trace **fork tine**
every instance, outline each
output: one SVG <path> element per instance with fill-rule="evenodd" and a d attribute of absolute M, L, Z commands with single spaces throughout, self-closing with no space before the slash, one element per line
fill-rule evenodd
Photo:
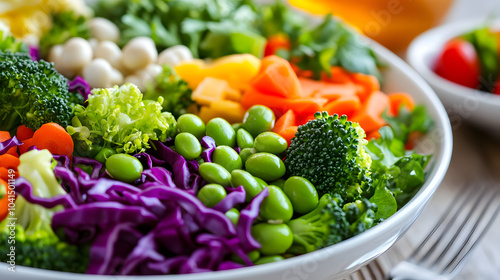
<path fill-rule="evenodd" d="M 467 209 L 465 206 L 471 202 L 467 199 L 460 205 L 460 209 L 454 217 L 457 217 L 462 211 L 469 210 L 466 217 L 462 221 L 459 226 L 450 240 L 446 240 L 447 243 L 445 248 L 441 252 L 437 258 L 433 261 L 433 265 L 429 268 L 434 268 L 441 263 L 448 252 L 457 239 L 457 237 L 461 234 L 463 229 L 477 209 L 485 196 L 487 195 L 488 188 L 483 187 L 479 195 L 475 199 L 471 208 Z M 438 239 L 436 239 L 435 244 L 435 248 L 440 244 L 445 244 L 441 241 L 445 240 L 444 238 L 451 229 L 454 229 L 454 224 L 461 222 L 454 219 L 445 225 L 445 229 Z M 487 202 L 489 204 L 494 197 L 490 195 L 490 201 Z M 429 257 L 430 253 L 425 256 Z"/>
<path fill-rule="evenodd" d="M 492 203 L 498 196 L 498 191 L 495 191 L 494 195 L 491 198 L 486 206 L 481 213 L 479 218 L 474 225 L 471 231 L 468 236 L 466 241 L 460 249 L 459 252 L 442 271 L 443 273 L 452 274 L 460 267 L 465 263 L 467 259 L 470 255 L 469 253 L 477 246 L 479 242 L 482 238 L 487 232 L 500 212 L 500 203 Z M 479 231 L 480 233 L 471 244 L 471 238 L 476 230 L 481 221 L 485 217 L 488 210 L 493 208 L 489 206 L 495 206 L 494 211 L 490 217 L 486 222 L 485 226 Z"/>
<path fill-rule="evenodd" d="M 450 221 L 456 220 L 460 213 L 463 208 L 457 208 L 463 204 L 474 195 L 474 193 L 471 188 L 467 188 L 467 184 L 462 188 L 457 196 L 457 198 L 452 200 L 449 204 L 447 208 L 451 210 L 445 212 L 438 221 L 433 228 L 427 235 L 423 241 L 419 245 L 408 258 L 408 261 L 411 261 L 417 263 L 423 260 L 423 258 L 427 256 L 435 250 L 437 246 L 436 241 L 423 257 L 417 258 L 417 257 L 434 235 L 443 225 L 452 213 L 454 214 Z M 460 200 L 460 203 L 457 203 L 457 200 Z M 446 231 L 446 228 L 443 230 Z"/>

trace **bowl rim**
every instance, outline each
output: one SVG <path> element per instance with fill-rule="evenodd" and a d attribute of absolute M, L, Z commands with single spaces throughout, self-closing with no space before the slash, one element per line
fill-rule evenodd
<path fill-rule="evenodd" d="M 451 22 L 428 30 L 416 37 L 410 44 L 406 53 L 406 60 L 432 87 L 436 88 L 438 94 L 445 92 L 455 98 L 469 99 L 474 98 L 484 102 L 490 106 L 496 106 L 500 107 L 500 95 L 493 94 L 488 92 L 470 88 L 452 82 L 436 74 L 432 69 L 432 64 L 446 42 L 451 39 L 466 33 L 482 27 L 500 27 L 500 18 L 495 19 L 473 18 L 471 19 Z M 431 56 L 431 59 L 425 59 L 426 56 Z"/>
<path fill-rule="evenodd" d="M 400 223 L 409 216 L 411 212 L 418 211 L 421 206 L 426 204 L 439 186 L 445 175 L 451 160 L 453 142 L 451 125 L 447 114 L 441 102 L 430 86 L 426 83 L 424 79 L 399 57 L 384 47 L 370 39 L 364 37 L 368 44 L 379 58 L 389 62 L 390 66 L 414 81 L 430 102 L 436 114 L 435 129 L 439 129 L 439 153 L 433 155 L 436 159 L 435 166 L 424 184 L 414 197 L 403 207 L 392 216 L 380 224 L 363 233 L 331 246 L 309 253 L 269 264 L 260 265 L 256 268 L 252 267 L 245 267 L 232 270 L 180 275 L 134 276 L 111 276 L 91 275 L 100 279 L 136 279 L 133 277 L 147 277 L 147 279 L 203 280 L 214 279 L 236 279 L 244 273 L 253 273 L 258 271 L 258 275 L 275 273 L 279 271 L 288 271 L 312 260 L 321 260 L 337 252 L 348 252 L 361 243 L 371 240 L 388 229 Z M 44 276 L 48 278 L 52 277 L 74 279 L 87 279 L 90 275 L 47 270 L 36 268 L 20 266 L 15 266 L 24 277 Z M 0 262 L 0 268 L 9 265 Z"/>

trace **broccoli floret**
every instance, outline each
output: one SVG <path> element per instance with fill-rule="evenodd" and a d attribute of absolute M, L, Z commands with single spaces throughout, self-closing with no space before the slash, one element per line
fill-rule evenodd
<path fill-rule="evenodd" d="M 68 84 L 67 79 L 57 72 L 54 68 L 52 64 L 42 60 L 33 62 L 27 53 L 13 53 L 8 51 L 6 52 L 0 52 L 0 130 L 10 130 L 15 129 L 18 125 L 23 124 L 32 129 L 35 130 L 45 123 L 54 122 L 66 127 L 70 123 L 73 113 L 73 106 L 77 103 L 83 103 L 83 97 L 77 93 L 72 93 L 68 91 Z"/>
<path fill-rule="evenodd" d="M 350 230 L 349 225 L 346 219 L 346 215 L 341 206 L 343 202 L 339 195 L 334 195 L 325 194 L 321 198 L 317 207 L 312 211 L 302 216 L 292 220 L 288 223 L 293 235 L 294 242 L 289 253 L 299 254 L 313 251 L 339 242 L 347 238 Z"/>
<path fill-rule="evenodd" d="M 144 95 L 144 99 L 153 100 L 157 100 L 159 96 L 163 97 L 162 110 L 169 112 L 176 118 L 183 114 L 187 113 L 187 108 L 195 104 L 195 102 L 191 99 L 192 91 L 188 86 L 187 82 L 181 79 L 171 67 L 167 65 L 163 65 L 163 69 L 161 73 L 156 76 L 152 82 L 147 85 L 147 89 Z"/>
<path fill-rule="evenodd" d="M 15 247 L 15 261 L 16 265 L 21 265 L 51 270 L 80 273 L 85 273 L 89 262 L 89 253 L 88 246 L 84 246 L 78 247 L 61 241 L 53 234 L 48 234 L 43 235 L 39 233 L 35 234 L 27 235 L 21 225 L 15 225 L 15 239 L 9 239 L 11 229 L 7 225 L 7 219 L 0 226 L 4 230 L 0 232 L 0 244 L 9 244 L 9 246 L 0 246 L 0 261 L 9 263 L 10 258 L 7 254 L 11 254 L 10 247 Z"/>
<path fill-rule="evenodd" d="M 371 158 L 365 151 L 363 147 L 367 144 L 364 131 L 358 124 L 348 121 L 345 115 L 341 117 L 337 115 L 329 116 L 327 112 L 316 112 L 315 119 L 299 127 L 297 132 L 286 152 L 285 164 L 290 175 L 304 177 L 311 181 L 318 190 L 319 195 L 339 193 L 345 202 L 351 202 L 361 197 L 369 197 L 373 194 L 372 183 L 370 172 Z"/>
<path fill-rule="evenodd" d="M 350 224 L 349 229 L 349 237 L 357 235 L 367 230 L 375 225 L 375 213 L 377 210 L 377 205 L 371 202 L 367 199 L 361 199 L 354 202 L 348 203 L 343 206 L 343 209 L 346 215 L 347 222 Z"/>
<path fill-rule="evenodd" d="M 3 31 L 0 31 L 0 51 L 4 52 L 8 51 L 13 52 L 17 52 L 28 53 L 29 51 L 28 47 L 21 41 L 17 40 L 16 39 L 16 38 Z"/>

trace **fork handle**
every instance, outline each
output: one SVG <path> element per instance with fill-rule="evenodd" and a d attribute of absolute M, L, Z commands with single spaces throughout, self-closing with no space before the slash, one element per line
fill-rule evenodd
<path fill-rule="evenodd" d="M 450 278 L 437 274 L 416 265 L 405 261 L 401 262 L 395 267 L 390 271 L 390 279 L 395 280 L 449 280 Z"/>

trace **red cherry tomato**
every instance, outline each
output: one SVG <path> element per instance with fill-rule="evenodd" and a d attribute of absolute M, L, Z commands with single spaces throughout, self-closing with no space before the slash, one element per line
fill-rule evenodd
<path fill-rule="evenodd" d="M 444 78 L 452 82 L 471 88 L 478 88 L 480 80 L 480 66 L 478 56 L 474 47 L 471 43 L 465 40 L 456 38 L 458 39 L 453 39 L 447 42 L 435 65 L 435 73 Z"/>
<path fill-rule="evenodd" d="M 289 39 L 286 35 L 282 34 L 271 35 L 267 40 L 267 43 L 265 47 L 264 54 L 264 56 L 274 55 L 280 49 L 290 50 L 291 46 L 290 40 Z"/>

